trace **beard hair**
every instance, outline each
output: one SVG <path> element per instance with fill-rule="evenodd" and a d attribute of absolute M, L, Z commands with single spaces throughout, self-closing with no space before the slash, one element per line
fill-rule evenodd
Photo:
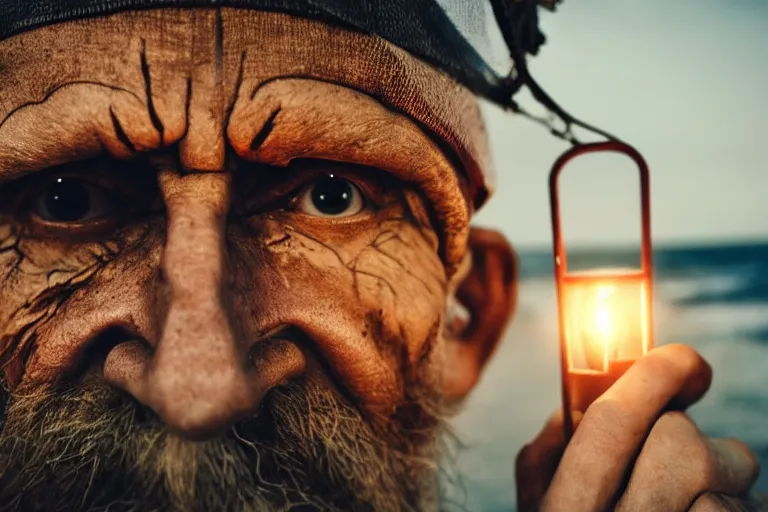
<path fill-rule="evenodd" d="M 420 382 L 407 385 L 408 397 L 392 418 L 366 419 L 333 389 L 302 379 L 271 390 L 257 415 L 234 426 L 218 438 L 200 442 L 187 441 L 168 431 L 151 411 L 95 376 L 87 376 L 78 385 L 9 396 L 0 441 L 0 511 L 12 510 L 79 511 L 188 511 L 359 510 L 385 511 L 428 510 L 438 507 L 438 459 L 444 426 L 437 387 Z"/>

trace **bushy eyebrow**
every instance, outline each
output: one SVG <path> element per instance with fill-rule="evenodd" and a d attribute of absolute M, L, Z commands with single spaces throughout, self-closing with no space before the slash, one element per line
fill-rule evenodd
<path fill-rule="evenodd" d="M 343 86 L 312 79 L 287 77 L 274 79 L 260 86 L 255 94 L 241 96 L 234 106 L 227 131 L 227 139 L 238 156 L 244 160 L 276 166 L 286 166 L 296 159 L 333 160 L 380 169 L 413 186 L 422 192 L 449 242 L 445 249 L 447 259 L 457 258 L 462 249 L 471 214 L 471 207 L 465 183 L 452 161 L 432 138 L 414 122 L 403 115 L 391 110 L 368 94 Z"/>
<path fill-rule="evenodd" d="M 166 128 L 155 106 L 156 101 L 147 53 L 146 41 L 142 38 L 136 59 L 137 69 L 137 82 L 132 90 L 122 84 L 116 84 L 94 79 L 75 79 L 53 84 L 43 92 L 16 91 L 17 104 L 4 114 L 0 110 L 0 179 L 7 178 L 9 172 L 23 173 L 95 156 L 101 153 L 115 153 L 114 148 L 108 148 L 105 139 L 113 141 L 117 145 L 122 156 L 133 155 L 138 152 L 138 144 L 132 140 L 125 126 L 136 121 L 122 119 L 117 111 L 127 107 L 131 110 L 130 117 L 135 118 L 137 111 L 144 110 L 143 114 L 155 132 L 158 148 L 177 141 L 166 141 Z M 29 140 L 31 132 L 45 133 L 45 120 L 54 125 L 61 125 L 69 120 L 73 121 L 68 134 L 62 134 L 55 142 L 61 143 L 62 139 L 70 138 L 69 145 L 50 148 L 45 146 L 42 135 L 37 135 L 39 140 Z M 188 78 L 186 95 L 188 104 L 191 90 Z M 63 106 L 62 98 L 69 96 L 73 99 Z M 84 140 L 90 127 L 90 142 Z M 101 112 L 98 107 L 98 99 L 102 99 Z M 6 88 L 0 79 L 0 91 Z M 110 128 L 113 133 L 106 133 Z"/>
<path fill-rule="evenodd" d="M 453 161 L 430 135 L 406 116 L 390 109 L 368 94 L 351 88 L 309 78 L 274 77 L 253 90 L 254 80 L 247 80 L 231 108 L 219 113 L 225 117 L 220 140 L 242 159 L 283 167 L 296 158 L 332 160 L 381 169 L 421 190 L 442 228 L 451 233 L 462 233 L 456 242 L 461 247 L 471 213 L 465 182 Z M 199 96 L 190 107 L 188 91 L 165 92 L 172 95 L 176 109 L 184 107 L 183 97 L 187 98 L 187 106 L 198 119 L 196 126 L 188 124 L 192 119 L 188 111 L 186 132 L 178 121 L 169 129 L 154 108 L 157 91 L 152 91 L 146 59 L 137 59 L 145 79 L 133 82 L 133 89 L 86 81 L 60 87 L 41 98 L 31 98 L 13 109 L 0 128 L 0 180 L 74 161 L 79 161 L 105 154 L 125 158 L 175 146 L 182 153 L 206 152 L 208 148 L 195 145 L 219 142 L 201 140 L 202 132 L 215 136 L 208 125 L 193 138 L 186 138 L 187 132 L 198 127 L 212 105 L 208 96 Z M 163 115 L 172 116 L 177 112 L 165 109 Z M 161 72 L 174 73 L 173 68 L 160 68 Z"/>
<path fill-rule="evenodd" d="M 0 180 L 14 179 L 28 173 L 43 170 L 63 164 L 84 160 L 111 153 L 104 142 L 107 125 L 112 132 L 107 136 L 126 144 L 125 123 L 115 112 L 115 103 L 125 106 L 130 103 L 130 108 L 143 108 L 145 102 L 138 94 L 124 87 L 85 80 L 79 80 L 61 84 L 52 89 L 42 98 L 29 100 L 15 107 L 0 120 Z M 126 153 L 136 149 L 131 144 L 126 146 Z M 114 101 L 117 95 L 120 101 Z"/>
<path fill-rule="evenodd" d="M 226 135 L 234 151 L 244 160 L 285 167 L 294 159 L 312 159 L 336 161 L 367 166 L 387 171 L 403 181 L 420 183 L 428 188 L 430 184 L 454 185 L 458 194 L 462 193 L 459 175 L 452 162 L 430 136 L 403 115 L 392 111 L 365 93 L 330 83 L 309 78 L 278 77 L 262 84 L 252 92 L 245 94 L 235 103 Z"/>
<path fill-rule="evenodd" d="M 102 112 L 94 112 L 92 105 L 98 95 L 117 93 L 130 97 L 135 106 L 143 110 L 162 141 L 164 126 L 154 106 L 146 59 L 142 56 L 141 62 L 146 85 L 146 98 L 125 87 L 88 80 L 75 80 L 55 86 L 41 98 L 31 99 L 17 106 L 0 119 L 0 180 L 13 179 L 27 173 L 46 169 L 75 161 L 80 161 L 111 153 L 103 145 L 104 134 L 98 131 L 109 129 L 109 136 L 119 142 L 128 154 L 135 155 L 138 149 L 127 133 L 126 122 L 120 119 L 113 102 L 106 100 Z M 400 168 L 393 158 L 390 166 L 372 165 L 397 175 L 399 179 L 410 182 L 419 167 L 446 175 L 436 179 L 455 177 L 451 164 L 444 160 L 443 165 L 422 161 Z M 402 131 L 405 126 L 399 116 L 393 115 L 388 118 L 381 118 L 357 131 L 356 137 L 345 134 L 351 142 L 379 136 L 387 130 Z M 282 106 L 274 107 L 250 142 L 247 150 L 252 153 L 259 151 L 273 131 Z M 352 163 L 370 164 L 369 160 L 377 160 L 376 155 L 345 155 L 341 147 L 338 155 L 326 154 L 317 157 Z M 64 136 L 45 141 L 45 124 L 49 124 L 55 115 L 58 126 L 71 121 Z M 68 91 L 75 97 L 64 107 L 53 104 L 59 96 Z M 313 96 L 312 91 L 319 82 L 306 78 L 308 96 Z M 279 159 L 284 166 L 297 155 L 286 155 Z M 427 136 L 414 145 L 431 144 Z M 250 101 L 256 99 L 258 88 L 248 95 Z M 374 147 L 367 147 L 368 154 L 380 152 Z M 307 141 L 307 150 L 311 152 L 312 141 Z M 382 144 L 381 152 L 386 153 L 388 149 Z M 83 110 L 89 113 L 86 117 L 81 114 Z M 311 104 L 306 112 L 313 112 Z"/>

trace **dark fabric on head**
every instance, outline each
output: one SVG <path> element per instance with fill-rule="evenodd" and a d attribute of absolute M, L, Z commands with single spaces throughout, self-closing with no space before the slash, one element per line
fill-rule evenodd
<path fill-rule="evenodd" d="M 435 0 L 0 0 L 0 40 L 37 27 L 85 17 L 103 15 L 126 10 L 165 7 L 237 7 L 276 11 L 339 23 L 364 32 L 380 36 L 443 70 L 476 93 L 498 103 L 507 104 L 513 92 L 506 81 L 497 74 L 469 42 L 465 39 Z"/>

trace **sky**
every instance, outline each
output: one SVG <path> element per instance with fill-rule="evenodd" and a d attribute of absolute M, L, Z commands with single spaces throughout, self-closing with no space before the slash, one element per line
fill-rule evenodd
<path fill-rule="evenodd" d="M 617 135 L 640 150 L 650 166 L 653 240 L 658 245 L 768 239 L 768 80 L 768 66 L 764 63 L 768 45 L 768 0 L 565 0 L 554 14 L 543 13 L 542 25 L 549 41 L 529 65 L 536 80 L 571 114 Z M 519 247 L 541 247 L 552 243 L 547 180 L 552 163 L 568 146 L 537 125 L 485 103 L 484 107 L 498 179 L 497 194 L 476 218 L 475 224 L 502 230 Z M 561 182 L 562 211 L 566 240 L 570 245 L 629 244 L 639 240 L 639 193 L 634 165 L 621 156 L 594 156 L 565 169 Z M 526 94 L 520 94 L 520 103 L 534 110 L 535 104 Z"/>

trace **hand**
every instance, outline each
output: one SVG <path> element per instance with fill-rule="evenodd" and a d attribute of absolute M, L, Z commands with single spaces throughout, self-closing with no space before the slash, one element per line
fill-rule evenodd
<path fill-rule="evenodd" d="M 523 448 L 517 458 L 516 471 L 519 512 L 538 511 L 546 512 L 661 511 L 665 512 L 722 510 L 708 493 L 739 494 L 749 491 L 759 472 L 757 460 L 743 443 L 732 439 L 708 439 L 682 410 L 699 400 L 709 388 L 712 375 L 711 368 L 694 350 L 683 345 L 668 345 L 653 350 L 631 367 L 612 387 L 590 406 L 584 415 L 574 415 L 574 423 L 578 426 L 569 444 L 565 447 L 561 413 L 554 414 L 534 441 Z"/>

